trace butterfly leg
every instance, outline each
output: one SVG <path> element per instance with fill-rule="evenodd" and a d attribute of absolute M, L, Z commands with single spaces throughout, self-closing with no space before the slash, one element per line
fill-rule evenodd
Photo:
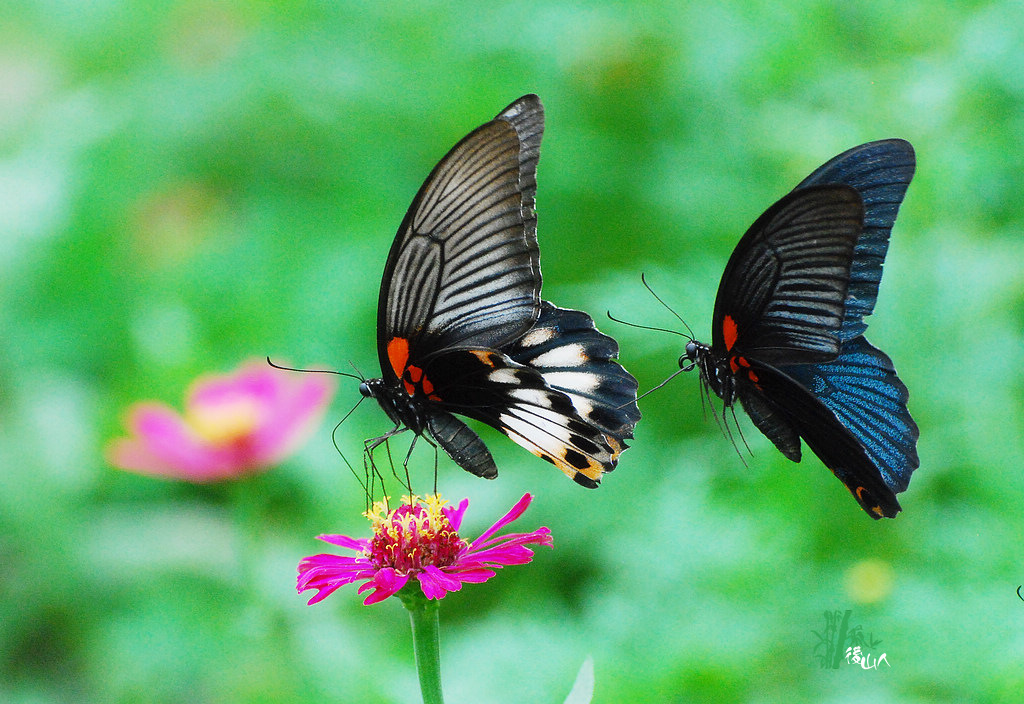
<path fill-rule="evenodd" d="M 364 469 L 367 479 L 367 484 L 372 488 L 378 480 L 382 488 L 382 494 L 386 495 L 384 488 L 384 477 L 375 465 L 374 452 L 383 443 L 387 449 L 389 463 L 392 468 L 392 473 L 398 478 L 390 452 L 389 439 L 409 429 L 398 422 L 395 427 L 384 434 L 364 441 Z"/>

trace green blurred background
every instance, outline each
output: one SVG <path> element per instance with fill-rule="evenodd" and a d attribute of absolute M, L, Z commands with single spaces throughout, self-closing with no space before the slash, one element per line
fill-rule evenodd
<path fill-rule="evenodd" d="M 375 309 L 381 269 L 398 224 L 423 177 L 454 142 L 524 92 L 538 92 L 548 115 L 537 189 L 545 299 L 589 312 L 622 344 L 621 360 L 647 390 L 675 370 L 681 339 L 613 324 L 604 312 L 655 325 L 677 324 L 640 285 L 640 271 L 706 340 L 719 275 L 737 239 L 761 211 L 829 157 L 864 141 L 899 136 L 914 143 L 920 164 L 897 223 L 869 339 L 890 354 L 910 390 L 922 458 L 897 520 L 872 522 L 814 456 L 790 464 L 742 419 L 754 456 L 743 463 L 701 407 L 696 375 L 683 376 L 644 401 L 634 444 L 598 491 L 583 490 L 494 431 L 483 431 L 502 472 L 497 482 L 478 481 L 444 460 L 439 485 L 450 498 L 471 497 L 468 533 L 483 529 L 527 490 L 537 495 L 521 526 L 550 526 L 557 547 L 442 602 L 443 677 L 450 702 L 561 702 L 588 653 L 596 660 L 596 702 L 1012 702 L 1024 692 L 1024 604 L 1014 591 L 1024 581 L 1023 374 L 1024 10 L 1019 2 L 673 2 L 363 3 L 121 2 L 7 2 L 0 11 L 0 613 L 0 700 L 7 702 L 417 702 L 407 617 L 396 600 L 365 608 L 350 588 L 311 608 L 293 591 L 296 562 L 321 548 L 318 532 L 367 533 L 361 490 L 331 445 L 330 428 L 359 398 L 354 382 L 343 385 L 324 426 L 298 456 L 248 483 L 197 488 L 112 470 L 101 455 L 132 401 L 153 397 L 180 407 L 183 390 L 199 373 L 228 370 L 252 355 L 376 374 Z M 836 609 L 879 641 L 891 667 L 821 669 L 813 651 L 826 612 Z M 361 440 L 391 427 L 382 411 L 366 403 L 337 433 L 340 448 L 357 461 Z M 420 486 L 428 485 L 433 456 L 424 445 L 415 456 Z"/>

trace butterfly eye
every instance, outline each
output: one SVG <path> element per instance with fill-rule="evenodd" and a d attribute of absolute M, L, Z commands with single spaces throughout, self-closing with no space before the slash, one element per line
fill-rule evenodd
<path fill-rule="evenodd" d="M 694 341 L 690 340 L 685 347 L 685 355 L 681 356 L 679 360 L 679 366 L 682 367 L 687 363 L 692 363 L 696 361 L 698 350 L 698 344 Z"/>
<path fill-rule="evenodd" d="M 372 392 L 367 382 L 364 381 L 360 383 L 359 388 L 360 393 L 365 397 L 372 397 Z"/>

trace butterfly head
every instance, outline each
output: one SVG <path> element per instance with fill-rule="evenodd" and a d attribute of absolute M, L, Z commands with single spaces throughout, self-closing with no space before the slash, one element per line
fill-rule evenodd
<path fill-rule="evenodd" d="M 685 345 L 685 353 L 679 357 L 678 363 L 680 368 L 684 371 L 690 371 L 697 365 L 697 357 L 699 353 L 698 343 L 692 339 Z"/>
<path fill-rule="evenodd" d="M 698 341 L 691 338 L 686 344 L 684 354 L 679 357 L 678 363 L 681 370 L 688 372 L 699 366 L 704 368 L 703 360 L 707 359 L 710 352 L 710 347 L 706 344 Z"/>

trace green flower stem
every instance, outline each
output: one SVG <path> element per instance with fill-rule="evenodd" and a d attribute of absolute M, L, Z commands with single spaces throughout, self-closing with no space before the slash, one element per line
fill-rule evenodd
<path fill-rule="evenodd" d="M 397 593 L 410 614 L 416 665 L 418 672 L 422 696 L 424 704 L 443 704 L 443 697 L 440 674 L 439 623 L 439 607 L 438 600 L 429 600 L 423 594 L 419 584 L 414 581 Z"/>

